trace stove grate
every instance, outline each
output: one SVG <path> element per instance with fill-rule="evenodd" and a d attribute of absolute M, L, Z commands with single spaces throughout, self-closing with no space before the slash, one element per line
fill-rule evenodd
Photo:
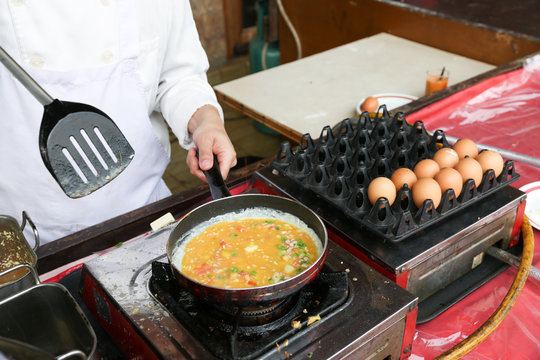
<path fill-rule="evenodd" d="M 325 268 L 314 281 L 305 287 L 282 306 L 286 307 L 276 319 L 270 318 L 269 322 L 253 325 L 243 325 L 240 316 L 235 320 L 230 318 L 228 314 L 222 312 L 215 305 L 198 298 L 182 287 L 175 279 L 169 264 L 155 261 L 152 265 L 152 276 L 149 282 L 149 288 L 154 297 L 167 308 L 176 319 L 211 353 L 218 358 L 226 360 L 233 359 L 244 360 L 255 359 L 275 349 L 278 344 L 286 340 L 290 342 L 299 341 L 311 331 L 307 323 L 309 316 L 319 315 L 323 321 L 344 304 L 349 296 L 349 281 L 346 272 L 324 272 Z M 292 321 L 299 321 L 301 328 L 292 328 Z M 264 319 L 268 319 L 267 313 L 261 315 Z M 242 309 L 236 309 L 239 314 Z"/>

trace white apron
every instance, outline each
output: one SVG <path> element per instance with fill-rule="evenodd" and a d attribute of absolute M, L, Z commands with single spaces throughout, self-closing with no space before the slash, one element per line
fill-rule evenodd
<path fill-rule="evenodd" d="M 21 220 L 22 210 L 26 211 L 37 227 L 42 243 L 46 243 L 170 195 L 169 191 L 161 177 L 170 160 L 155 134 L 150 122 L 142 84 L 137 71 L 138 41 L 138 26 L 135 6 L 128 1 L 118 0 L 117 4 L 118 14 L 120 54 L 117 62 L 101 67 L 65 72 L 38 70 L 21 65 L 53 98 L 90 104 L 107 113 L 116 123 L 135 151 L 134 159 L 122 173 L 108 184 L 89 195 L 78 199 L 71 199 L 65 194 L 44 165 L 39 150 L 38 135 L 44 107 L 0 64 L 0 212 Z M 23 8 L 13 12 L 14 24 L 29 24 L 28 15 Z M 18 39 L 24 44 L 24 26 L 16 27 Z M 57 49 L 66 53 L 70 49 Z"/>

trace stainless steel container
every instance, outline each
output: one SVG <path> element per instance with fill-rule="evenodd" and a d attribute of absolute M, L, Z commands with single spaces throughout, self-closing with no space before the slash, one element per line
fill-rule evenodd
<path fill-rule="evenodd" d="M 0 338 L 6 338 L 41 350 L 58 359 L 77 358 L 97 359 L 97 339 L 93 329 L 77 303 L 65 287 L 57 283 L 40 283 L 0 301 Z M 33 277 L 38 278 L 33 268 L 29 271 Z M 5 349 L 0 350 L 9 351 Z"/>
<path fill-rule="evenodd" d="M 45 360 L 57 360 L 57 358 L 46 352 L 31 345 L 17 341 L 12 339 L 7 339 L 0 336 L 0 359 L 22 359 Z"/>
<path fill-rule="evenodd" d="M 34 268 L 37 260 L 36 253 L 39 246 L 39 235 L 36 228 L 26 212 L 22 213 L 22 226 L 12 217 L 7 215 L 0 215 L 0 300 L 17 293 L 36 284 L 28 268 L 24 267 L 13 268 L 20 264 L 26 263 Z M 35 239 L 33 248 L 30 246 L 23 234 L 23 230 L 28 222 L 33 231 Z"/>

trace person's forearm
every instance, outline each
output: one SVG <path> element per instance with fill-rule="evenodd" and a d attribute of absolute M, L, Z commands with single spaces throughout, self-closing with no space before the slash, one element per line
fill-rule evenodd
<path fill-rule="evenodd" d="M 212 121 L 216 123 L 221 123 L 223 121 L 217 108 L 212 105 L 207 104 L 201 107 L 193 114 L 188 123 L 188 130 L 190 134 L 193 134 L 198 127 L 204 122 Z"/>
<path fill-rule="evenodd" d="M 189 130 L 188 125 L 197 110 L 207 104 L 215 106 L 220 113 L 222 119 L 222 111 L 211 85 L 207 82 L 206 72 L 209 67 L 207 56 L 200 42 L 188 0 L 173 1 L 174 19 L 171 20 L 170 29 L 167 33 L 168 40 L 165 54 L 162 62 L 159 76 L 155 110 L 160 111 L 179 140 L 180 145 L 186 149 L 193 146 L 191 136 L 193 129 Z"/>

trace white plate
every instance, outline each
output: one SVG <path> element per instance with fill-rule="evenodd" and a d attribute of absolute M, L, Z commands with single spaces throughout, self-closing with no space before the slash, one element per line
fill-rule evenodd
<path fill-rule="evenodd" d="M 406 94 L 392 93 L 385 93 L 381 94 L 376 94 L 371 96 L 378 98 L 379 106 L 385 104 L 388 111 L 406 104 L 417 99 L 417 97 L 410 95 Z M 361 104 L 364 102 L 365 98 L 357 103 L 356 109 L 357 113 L 360 114 L 363 112 L 360 109 Z"/>
<path fill-rule="evenodd" d="M 532 226 L 540 231 L 540 180 L 523 186 L 519 189 L 527 194 L 526 203 L 525 214 L 529 219 Z"/>

